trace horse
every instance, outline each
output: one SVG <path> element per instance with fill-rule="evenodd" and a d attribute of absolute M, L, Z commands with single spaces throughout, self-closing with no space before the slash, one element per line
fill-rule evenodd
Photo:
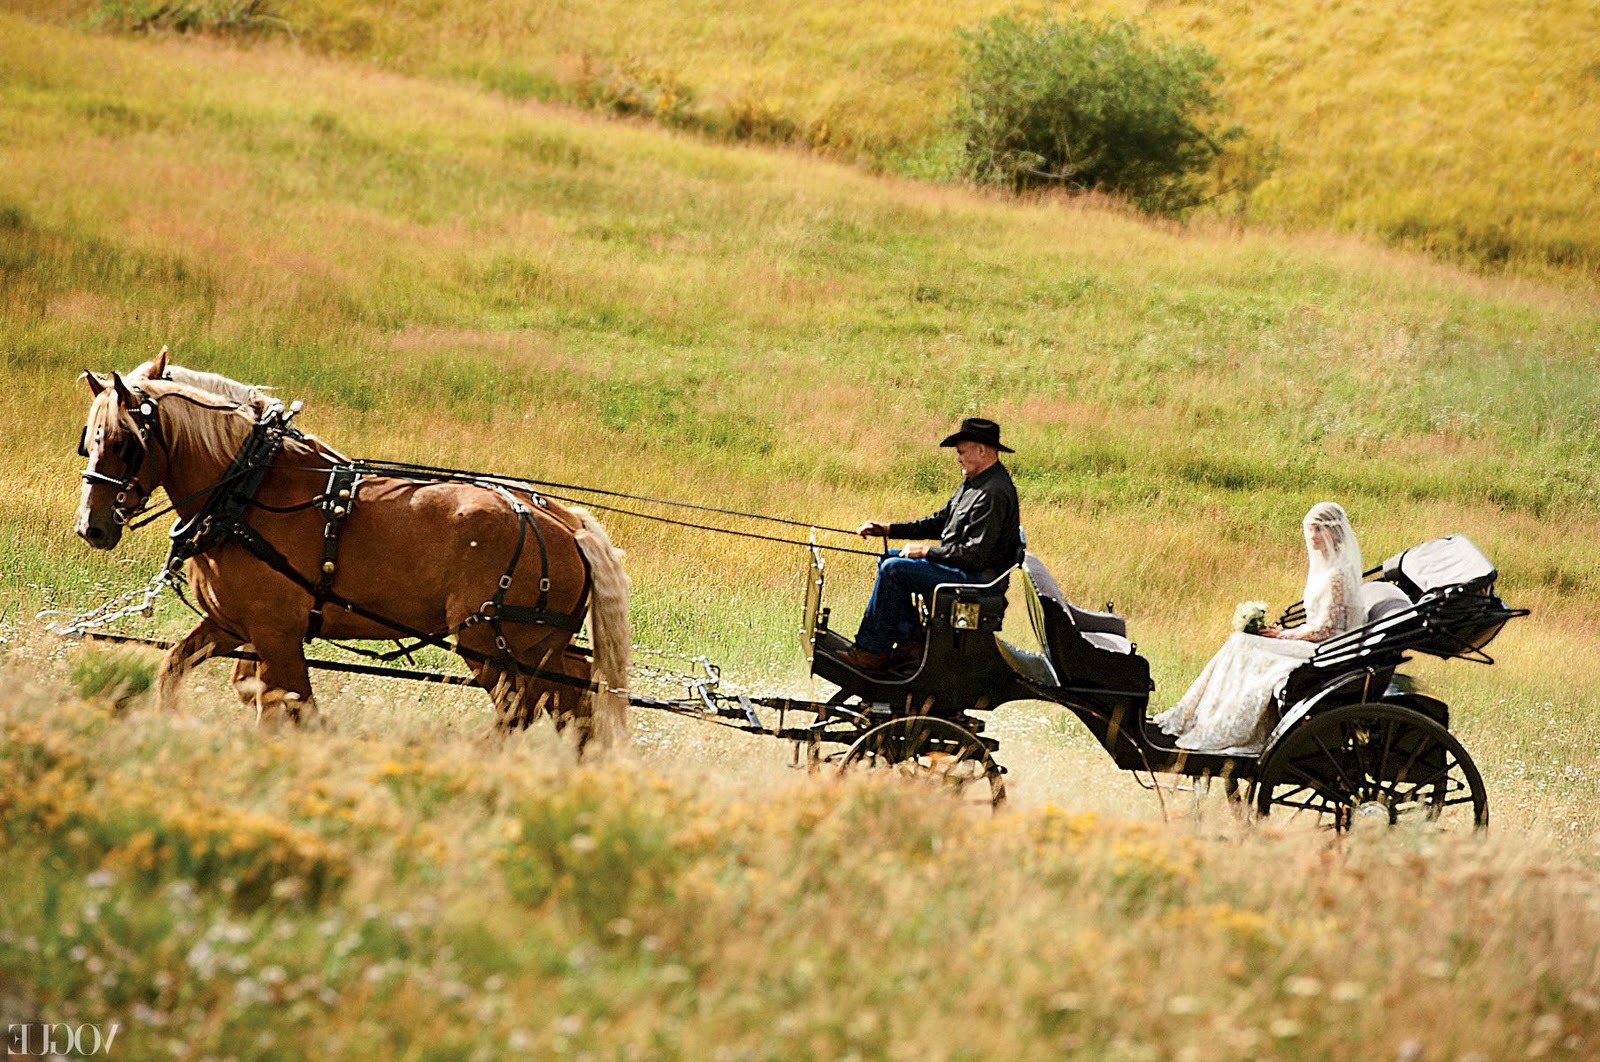
<path fill-rule="evenodd" d="M 197 537 L 181 566 L 204 618 L 167 652 L 157 672 L 158 704 L 174 709 L 183 675 L 204 660 L 249 645 L 260 662 L 235 669 L 236 684 L 263 725 L 311 720 L 317 714 L 303 645 L 311 640 L 399 640 L 404 636 L 453 648 L 492 700 L 499 730 L 524 727 L 547 711 L 558 726 L 577 724 L 580 751 L 591 737 L 603 746 L 625 742 L 630 629 L 624 556 L 591 513 L 540 496 L 515 480 L 384 475 L 381 470 L 333 481 L 333 470 L 359 468 L 319 438 L 291 428 L 267 389 L 171 364 L 166 349 L 128 375 L 83 373 L 92 396 L 79 452 L 88 458 L 75 530 L 92 548 L 111 551 L 160 486 L 179 517 L 173 540 L 185 529 Z M 244 447 L 276 423 L 275 446 L 230 522 L 211 503 L 236 486 Z M 593 660 L 570 644 L 586 613 L 592 637 Z"/>

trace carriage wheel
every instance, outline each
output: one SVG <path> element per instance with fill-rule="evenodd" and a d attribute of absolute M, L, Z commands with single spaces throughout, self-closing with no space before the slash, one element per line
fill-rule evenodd
<path fill-rule="evenodd" d="M 871 728 L 852 744 L 841 761 L 841 772 L 861 768 L 889 770 L 908 778 L 937 784 L 966 804 L 996 809 L 1006 800 L 1003 776 L 988 747 L 975 735 L 956 723 L 930 715 L 895 718 Z"/>
<path fill-rule="evenodd" d="M 1311 716 L 1272 747 L 1261 767 L 1256 786 L 1257 811 L 1268 816 L 1275 805 L 1298 815 L 1308 814 L 1339 831 L 1366 820 L 1394 824 L 1404 821 L 1421 821 L 1444 827 L 1488 825 L 1487 794 L 1478 770 L 1458 740 L 1436 721 L 1412 709 L 1390 704 L 1343 705 Z"/>

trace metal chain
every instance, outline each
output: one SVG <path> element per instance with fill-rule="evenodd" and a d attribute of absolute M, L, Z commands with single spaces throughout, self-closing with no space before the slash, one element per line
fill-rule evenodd
<path fill-rule="evenodd" d="M 137 587 L 91 610 L 65 620 L 55 620 L 54 617 L 65 617 L 67 613 L 57 610 L 45 610 L 36 615 L 36 621 L 46 624 L 46 632 L 67 637 L 81 637 L 89 632 L 107 628 L 131 616 L 150 618 L 154 611 L 154 600 L 172 583 L 173 571 L 164 565 L 143 587 Z"/>
<path fill-rule="evenodd" d="M 632 647 L 634 658 L 629 671 L 640 678 L 680 684 L 688 688 L 691 699 L 708 706 L 714 700 L 736 699 L 740 696 L 789 696 L 795 693 L 785 683 L 750 683 L 724 680 L 720 666 L 704 655 L 692 655 L 636 645 Z M 689 664 L 699 673 L 692 673 L 637 659 L 641 655 L 660 658 L 672 658 Z"/>

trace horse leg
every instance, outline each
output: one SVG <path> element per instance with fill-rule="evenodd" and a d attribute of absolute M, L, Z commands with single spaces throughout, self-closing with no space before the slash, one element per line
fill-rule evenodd
<path fill-rule="evenodd" d="M 231 683 L 242 703 L 248 706 L 253 705 L 256 693 L 261 689 L 259 674 L 259 660 L 235 660 L 231 678 Z"/>
<path fill-rule="evenodd" d="M 588 690 L 583 687 L 554 682 L 542 683 L 550 713 L 558 733 L 563 731 L 568 723 L 573 723 L 577 731 L 576 751 L 581 759 L 591 735 Z M 592 666 L 588 657 L 574 650 L 569 646 L 557 660 L 552 660 L 550 669 L 586 684 L 591 681 Z"/>
<path fill-rule="evenodd" d="M 177 688 L 185 674 L 196 665 L 217 654 L 234 650 L 242 643 L 207 616 L 167 652 L 157 672 L 158 705 L 164 710 L 175 710 L 177 706 Z"/>
<path fill-rule="evenodd" d="M 475 683 L 486 691 L 495 710 L 497 731 L 503 734 L 529 725 L 533 718 L 530 710 L 537 706 L 529 704 L 524 681 L 497 663 L 490 661 L 469 661 L 469 667 L 473 674 Z"/>
<path fill-rule="evenodd" d="M 251 641 L 261 659 L 257 669 L 260 688 L 255 694 L 259 726 L 274 730 L 286 716 L 291 723 L 299 724 L 314 721 L 316 712 L 303 645 L 298 635 L 274 633 L 265 637 L 252 636 Z"/>

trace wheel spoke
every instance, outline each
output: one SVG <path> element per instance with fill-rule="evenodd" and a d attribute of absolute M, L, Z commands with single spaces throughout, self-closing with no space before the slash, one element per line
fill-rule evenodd
<path fill-rule="evenodd" d="M 1444 767 L 1416 783 L 1418 789 L 1435 784 L 1440 778 L 1446 778 L 1457 765 L 1449 755 L 1448 750 L 1445 751 L 1446 762 Z"/>
<path fill-rule="evenodd" d="M 1326 794 L 1331 787 L 1330 780 L 1313 775 L 1297 763 L 1286 764 L 1287 770 L 1305 779 L 1308 787 L 1320 794 Z M 1348 782 L 1346 792 L 1342 799 L 1348 800 L 1354 795 L 1348 788 Z M 1339 779 L 1343 781 L 1343 774 L 1341 770 Z M 1339 800 L 1341 797 L 1336 796 L 1329 799 Z"/>
<path fill-rule="evenodd" d="M 1371 726 L 1369 720 L 1353 720 L 1349 725 L 1344 747 L 1348 749 L 1360 774 L 1354 795 L 1358 801 L 1373 788 L 1379 776 L 1369 760 L 1374 745 L 1371 740 Z"/>
<path fill-rule="evenodd" d="M 1338 774 L 1345 787 L 1345 792 L 1353 798 L 1359 791 L 1349 780 L 1334 754 L 1314 731 L 1311 736 L 1325 757 Z"/>
<path fill-rule="evenodd" d="M 1419 739 L 1412 749 L 1405 765 L 1396 776 L 1397 783 L 1405 782 L 1412 768 L 1421 752 L 1427 745 L 1427 741 Z"/>
<path fill-rule="evenodd" d="M 1337 706 L 1315 712 L 1266 754 L 1257 777 L 1257 808 L 1265 815 L 1275 806 L 1286 808 L 1296 815 L 1306 812 L 1330 816 L 1335 830 L 1349 829 L 1355 818 L 1383 808 L 1391 825 L 1403 817 L 1426 816 L 1431 822 L 1449 814 L 1454 822 L 1462 818 L 1448 809 L 1468 805 L 1474 825 L 1487 823 L 1487 804 L 1480 776 L 1462 746 L 1436 719 L 1405 706 L 1380 702 Z"/>
<path fill-rule="evenodd" d="M 1004 784 L 987 747 L 973 734 L 953 722 L 938 717 L 910 716 L 887 721 L 868 730 L 844 755 L 840 769 L 860 768 L 892 771 L 895 776 L 944 789 L 965 799 L 982 791 L 986 805 L 996 808 L 1005 798 Z"/>
<path fill-rule="evenodd" d="M 1401 801 L 1397 786 L 1397 780 L 1389 777 L 1388 767 L 1396 730 L 1395 720 L 1387 720 L 1384 727 L 1385 735 L 1383 745 L 1373 772 L 1372 779 L 1375 791 L 1382 796 L 1391 808 L 1397 806 Z"/>

